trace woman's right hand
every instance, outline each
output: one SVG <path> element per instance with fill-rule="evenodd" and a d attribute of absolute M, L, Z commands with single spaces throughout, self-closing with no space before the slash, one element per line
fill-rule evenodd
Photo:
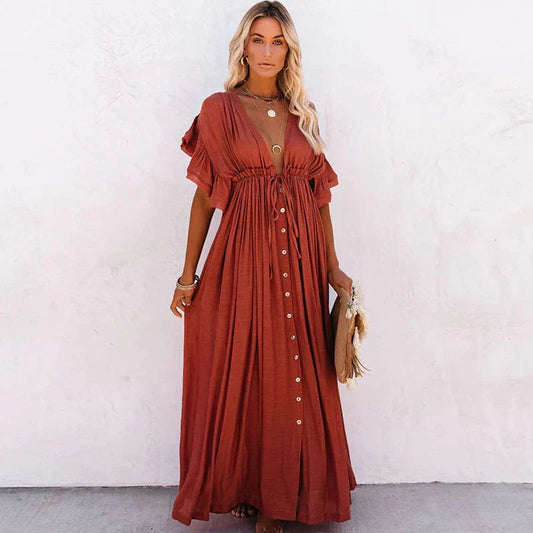
<path fill-rule="evenodd" d="M 176 287 L 170 307 L 171 311 L 178 317 L 182 317 L 182 314 L 178 310 L 178 308 L 184 311 L 191 305 L 193 300 L 196 287 L 189 289 L 181 289 L 178 287 Z M 188 284 L 193 283 L 194 279 L 193 275 L 189 280 L 186 275 L 182 275 L 179 279 L 181 283 L 185 285 Z"/>

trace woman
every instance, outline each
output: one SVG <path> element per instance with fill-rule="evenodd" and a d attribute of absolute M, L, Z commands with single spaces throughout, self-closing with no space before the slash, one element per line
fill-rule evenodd
<path fill-rule="evenodd" d="M 329 211 L 330 188 L 338 183 L 337 176 L 323 154 L 315 107 L 308 101 L 302 80 L 300 47 L 292 19 L 281 2 L 259 2 L 245 14 L 230 45 L 230 73 L 223 90 L 207 97 L 182 140 L 181 148 L 191 157 L 186 176 L 197 185 L 191 209 L 185 265 L 177 285 L 170 308 L 179 318 L 184 311 L 184 364 L 180 451 L 180 482 L 171 517 L 189 526 L 192 519 L 209 520 L 209 513 L 233 512 L 236 517 L 256 515 L 256 532 L 283 531 L 283 521 L 294 520 L 312 524 L 324 521 L 344 521 L 350 518 L 351 491 L 356 485 L 348 450 L 334 364 L 327 284 L 350 291 L 352 280 L 338 266 Z M 224 213 L 199 278 L 195 272 L 215 207 Z"/>

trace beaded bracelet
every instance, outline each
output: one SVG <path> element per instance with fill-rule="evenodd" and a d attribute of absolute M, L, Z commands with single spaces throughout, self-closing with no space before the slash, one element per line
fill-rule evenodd
<path fill-rule="evenodd" d="M 193 283 L 189 284 L 184 284 L 186 285 L 181 284 L 180 281 L 181 275 L 178 279 L 176 283 L 176 288 L 178 288 L 184 290 L 190 290 L 195 288 L 199 280 L 199 276 L 195 273 Z"/>

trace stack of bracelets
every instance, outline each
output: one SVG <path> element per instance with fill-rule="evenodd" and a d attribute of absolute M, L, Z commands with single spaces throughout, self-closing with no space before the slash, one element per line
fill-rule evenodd
<path fill-rule="evenodd" d="M 199 280 L 199 276 L 195 273 L 193 283 L 189 284 L 181 284 L 180 281 L 181 275 L 178 279 L 176 283 L 176 287 L 183 290 L 187 290 L 194 289 Z"/>

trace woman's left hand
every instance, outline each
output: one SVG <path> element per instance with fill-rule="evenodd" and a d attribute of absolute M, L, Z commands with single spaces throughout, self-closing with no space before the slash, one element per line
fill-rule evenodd
<path fill-rule="evenodd" d="M 349 294 L 351 293 L 352 279 L 346 274 L 338 267 L 337 267 L 328 271 L 328 280 L 331 285 L 338 295 L 340 291 L 339 287 L 344 288 Z"/>

